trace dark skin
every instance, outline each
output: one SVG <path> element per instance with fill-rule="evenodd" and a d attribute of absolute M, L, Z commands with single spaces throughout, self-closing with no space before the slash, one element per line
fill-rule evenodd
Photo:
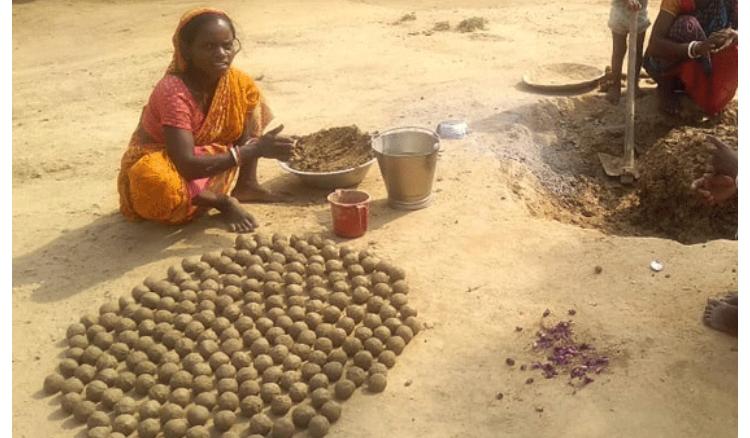
<path fill-rule="evenodd" d="M 233 143 L 239 146 L 240 167 L 237 185 L 230 196 L 205 190 L 194 198 L 194 203 L 206 209 L 215 208 L 221 212 L 231 231 L 243 233 L 252 231 L 258 226 L 255 218 L 241 206 L 239 202 L 265 202 L 279 200 L 276 196 L 261 187 L 257 180 L 257 164 L 260 157 L 284 160 L 290 159 L 294 139 L 279 135 L 283 125 L 269 132 L 256 141 L 250 138 L 250 126 L 246 120 L 243 135 Z M 204 25 L 198 32 L 194 41 L 188 46 L 183 46 L 182 50 L 188 63 L 188 67 L 181 77 L 204 113 L 208 112 L 218 82 L 229 68 L 236 52 L 234 48 L 235 36 L 229 23 L 220 17 Z M 209 177 L 230 169 L 237 164 L 230 153 L 214 155 L 195 155 L 194 150 L 194 138 L 191 131 L 164 126 L 167 153 L 180 174 L 188 180 Z"/>
<path fill-rule="evenodd" d="M 668 35 L 676 17 L 664 11 L 660 11 L 654 24 L 651 35 L 649 45 L 646 51 L 646 56 L 651 56 L 671 61 L 676 63 L 690 59 L 687 54 L 689 43 L 677 43 L 669 39 Z M 737 41 L 737 32 L 732 29 L 725 29 L 708 35 L 707 40 L 698 42 L 693 49 L 694 54 L 703 57 L 708 56 L 713 52 L 720 51 Z M 661 105 L 661 109 L 668 114 L 674 115 L 679 112 L 679 104 L 675 91 L 679 84 L 678 79 L 666 77 L 653 77 L 657 83 Z M 703 1 L 696 1 L 698 9 L 703 6 Z"/>
<path fill-rule="evenodd" d="M 613 104 L 618 103 L 621 96 L 621 85 L 623 61 L 627 51 L 627 34 L 621 34 L 612 32 L 613 46 L 611 63 L 612 75 L 609 89 L 607 93 L 607 99 Z M 643 45 L 645 37 L 645 32 L 639 34 L 637 38 L 636 67 L 636 96 L 640 96 L 641 92 L 639 86 L 639 73 L 641 70 L 643 58 Z M 630 10 L 635 13 L 641 9 L 642 5 L 637 0 L 620 0 L 625 2 Z"/>

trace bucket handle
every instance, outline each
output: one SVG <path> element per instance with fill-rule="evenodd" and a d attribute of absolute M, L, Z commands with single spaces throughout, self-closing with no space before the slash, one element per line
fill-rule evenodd
<path fill-rule="evenodd" d="M 367 212 L 368 208 L 366 205 L 356 205 L 358 219 L 361 230 L 368 230 L 368 216 Z"/>

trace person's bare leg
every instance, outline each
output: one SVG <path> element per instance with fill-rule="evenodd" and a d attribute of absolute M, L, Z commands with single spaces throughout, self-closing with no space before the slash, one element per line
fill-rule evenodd
<path fill-rule="evenodd" d="M 274 193 L 264 188 L 258 183 L 257 172 L 258 159 L 254 159 L 240 167 L 237 183 L 232 192 L 232 196 L 242 203 L 263 202 L 282 202 L 287 200 L 287 197 L 283 194 Z"/>
<path fill-rule="evenodd" d="M 243 233 L 251 232 L 257 227 L 257 223 L 253 216 L 242 207 L 238 200 L 230 196 L 221 194 L 217 195 L 210 191 L 206 190 L 196 196 L 193 200 L 194 205 L 208 209 L 215 208 L 221 212 L 224 220 L 227 224 L 230 231 L 234 232 Z"/>
<path fill-rule="evenodd" d="M 637 45 L 636 73 L 636 97 L 641 97 L 645 95 L 645 94 L 640 87 L 640 74 L 642 69 L 643 61 L 643 51 L 645 36 L 645 32 L 638 34 Z"/>
<path fill-rule="evenodd" d="M 709 298 L 704 311 L 703 321 L 706 325 L 716 330 L 725 332 L 736 337 L 738 330 L 738 306 L 719 299 Z"/>
<path fill-rule="evenodd" d="M 612 32 L 612 38 L 613 44 L 612 48 L 611 71 L 609 89 L 606 96 L 609 102 L 613 104 L 617 104 L 621 96 L 621 87 L 623 60 L 627 49 L 626 36 Z"/>

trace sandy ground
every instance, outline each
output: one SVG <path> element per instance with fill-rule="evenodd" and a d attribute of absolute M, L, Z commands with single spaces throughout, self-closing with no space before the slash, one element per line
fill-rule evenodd
<path fill-rule="evenodd" d="M 358 394 L 345 404 L 342 418 L 330 431 L 334 437 L 602 437 L 736 437 L 737 417 L 737 340 L 702 327 L 700 317 L 706 297 L 737 288 L 737 242 L 724 240 L 689 246 L 652 237 L 619 237 L 531 216 L 520 193 L 532 193 L 516 165 L 497 158 L 509 140 L 506 124 L 518 123 L 515 110 L 541 100 L 517 85 L 524 70 L 541 61 L 582 61 L 603 67 L 609 60 L 608 0 L 547 2 L 530 5 L 507 1 L 318 1 L 214 2 L 235 18 L 244 47 L 235 64 L 257 77 L 288 133 L 305 134 L 326 127 L 355 124 L 369 131 L 410 124 L 433 126 L 441 119 L 462 117 L 481 127 L 464 140 L 443 142 L 434 206 L 415 212 L 397 212 L 386 207 L 384 186 L 377 170 L 372 171 L 361 186 L 374 195 L 371 232 L 351 245 L 368 246 L 406 269 L 413 292 L 410 297 L 429 327 L 410 344 L 390 374 L 388 389 L 381 395 Z M 104 302 L 125 293 L 146 276 L 157 275 L 181 258 L 230 245 L 234 237 L 208 218 L 181 229 L 125 222 L 118 214 L 115 179 L 121 154 L 151 89 L 170 60 L 170 37 L 180 14 L 194 2 L 87 1 L 39 0 L 14 2 L 13 15 L 13 433 L 18 438 L 82 436 L 80 426 L 61 417 L 56 400 L 40 396 L 41 381 L 56 365 L 67 325 Z M 577 309 L 576 328 L 614 356 L 610 372 L 574 395 L 563 379 L 525 381 L 530 374 L 505 366 L 505 357 L 527 362 L 535 357 L 529 350 L 533 330 L 545 308 L 562 319 L 570 308 Z M 328 232 L 331 219 L 322 192 L 306 190 L 269 161 L 261 166 L 263 181 L 296 194 L 292 206 L 248 206 L 269 232 Z M 489 19 L 489 31 L 472 34 L 450 32 L 410 35 L 431 28 L 435 22 L 449 20 L 452 25 L 473 15 Z M 664 261 L 666 270 L 655 275 L 647 267 L 654 257 Z M 414 10 L 418 20 L 398 25 L 388 24 Z"/>

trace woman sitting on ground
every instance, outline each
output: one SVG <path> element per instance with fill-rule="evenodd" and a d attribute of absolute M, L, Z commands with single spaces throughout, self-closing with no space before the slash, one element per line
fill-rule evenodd
<path fill-rule="evenodd" d="M 183 16 L 173 37 L 174 52 L 173 59 L 164 77 L 155 86 L 122 160 L 118 183 L 121 213 L 129 219 L 143 219 L 169 224 L 186 223 L 202 212 L 215 208 L 221 212 L 231 231 L 250 232 L 257 226 L 254 218 L 239 203 L 277 200 L 272 194 L 260 187 L 257 178 L 257 164 L 260 157 L 286 160 L 290 157 L 293 140 L 278 135 L 281 126 L 265 135 L 260 136 L 272 117 L 263 97 L 251 78 L 230 65 L 239 48 L 233 23 L 225 13 L 220 10 L 205 8 L 189 12 Z"/>
<path fill-rule="evenodd" d="M 738 33 L 737 0 L 662 0 L 660 11 L 653 26 L 649 44 L 644 59 L 644 67 L 657 83 L 662 111 L 673 115 L 679 113 L 678 91 L 683 91 L 707 114 L 712 116 L 722 111 L 733 98 L 738 87 Z"/>

